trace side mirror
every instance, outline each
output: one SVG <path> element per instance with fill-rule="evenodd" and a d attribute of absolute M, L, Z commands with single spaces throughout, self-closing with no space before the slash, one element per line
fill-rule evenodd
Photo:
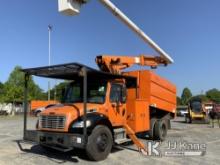
<path fill-rule="evenodd" d="M 117 96 L 115 101 L 116 102 L 112 103 L 112 106 L 113 108 L 118 107 L 121 105 L 121 101 L 119 96 Z"/>
<path fill-rule="evenodd" d="M 126 86 L 124 86 L 122 87 L 121 96 L 121 102 L 124 103 L 126 102 L 127 96 L 127 91 Z"/>

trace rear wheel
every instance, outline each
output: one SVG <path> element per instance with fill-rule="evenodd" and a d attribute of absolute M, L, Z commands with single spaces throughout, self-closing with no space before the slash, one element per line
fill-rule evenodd
<path fill-rule="evenodd" d="M 168 128 L 167 125 L 167 124 L 166 120 L 159 120 L 155 123 L 154 130 L 154 138 L 155 140 L 159 140 L 164 141 L 166 137 Z"/>
<path fill-rule="evenodd" d="M 110 153 L 112 148 L 113 142 L 112 134 L 108 127 L 101 125 L 99 125 L 95 127 L 92 132 L 88 139 L 88 142 L 86 147 L 86 151 L 88 156 L 91 160 L 98 161 L 106 159 L 109 154 Z"/>
<path fill-rule="evenodd" d="M 192 120 L 189 115 L 185 115 L 185 122 L 188 123 L 192 123 Z"/>

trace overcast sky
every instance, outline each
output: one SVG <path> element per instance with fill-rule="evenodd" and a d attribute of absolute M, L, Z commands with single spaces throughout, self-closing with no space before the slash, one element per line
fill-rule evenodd
<path fill-rule="evenodd" d="M 96 55 L 103 54 L 124 55 L 157 54 L 152 50 L 130 30 L 120 22 L 96 0 L 90 0 L 89 4 L 83 7 L 79 16 L 73 17 L 64 16 L 57 12 L 57 0 L 21 0 L 17 1 L 1 0 L 0 11 L 0 81 L 5 82 L 13 69 L 17 64 L 24 68 L 29 67 L 43 66 L 48 64 L 48 24 L 53 25 L 52 38 L 52 64 L 56 64 L 72 62 L 79 62 L 90 66 L 96 68 L 94 60 Z M 179 95 L 182 90 L 186 86 L 190 88 L 194 94 L 198 94 L 212 88 L 220 88 L 220 78 L 219 74 L 220 68 L 220 12 L 219 8 L 220 4 L 220 0 L 140 0 L 136 1 L 120 0 L 112 0 L 115 4 L 131 18 L 136 23 L 175 60 L 175 63 L 165 68 L 161 67 L 154 71 L 177 85 Z M 47 81 L 37 78 L 36 79 L 42 89 L 47 89 Z"/>

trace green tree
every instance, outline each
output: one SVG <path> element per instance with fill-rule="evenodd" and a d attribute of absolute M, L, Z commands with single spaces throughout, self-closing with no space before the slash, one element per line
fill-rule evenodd
<path fill-rule="evenodd" d="M 181 99 L 178 95 L 176 98 L 177 102 L 177 106 L 181 105 Z"/>
<path fill-rule="evenodd" d="M 1 81 L 0 84 L 0 94 L 2 92 L 4 85 Z"/>
<path fill-rule="evenodd" d="M 183 105 L 187 105 L 188 102 L 192 96 L 192 94 L 189 88 L 184 88 L 181 96 L 181 104 Z"/>
<path fill-rule="evenodd" d="M 215 89 L 212 89 L 206 92 L 206 96 L 212 101 L 217 102 L 215 103 L 220 103 L 220 91 L 218 89 L 214 88 Z"/>
<path fill-rule="evenodd" d="M 54 100 L 60 101 L 61 102 L 63 98 L 63 90 L 65 89 L 69 82 L 67 81 L 63 81 L 65 82 L 62 82 L 57 85 L 52 89 L 51 90 L 51 95 L 53 96 Z M 55 90 L 56 92 L 56 98 L 55 95 Z"/>
<path fill-rule="evenodd" d="M 21 68 L 20 66 L 16 66 L 10 75 L 4 86 L 4 101 L 9 102 L 16 102 L 14 101 L 22 102 L 24 97 L 24 74 L 21 70 Z M 31 75 L 28 84 L 29 88 L 28 89 L 29 93 L 28 94 L 28 98 L 29 100 L 36 99 L 40 99 L 42 95 L 42 91 L 39 87 L 39 86 L 34 83 L 32 76 Z"/>
<path fill-rule="evenodd" d="M 203 101 L 201 102 L 209 102 L 211 100 L 205 95 L 195 95 L 197 96 L 193 96 L 190 100 L 194 100 L 195 98 L 195 100 L 200 99 Z"/>
<path fill-rule="evenodd" d="M 4 102 L 4 99 L 3 101 L 4 97 L 4 84 L 0 82 L 0 102 Z"/>

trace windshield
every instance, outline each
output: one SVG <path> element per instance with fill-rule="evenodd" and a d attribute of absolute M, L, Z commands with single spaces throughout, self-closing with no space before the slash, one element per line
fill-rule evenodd
<path fill-rule="evenodd" d="M 202 108 L 202 106 L 201 102 L 197 101 L 193 101 L 195 102 L 192 102 L 191 107 L 192 111 L 197 112 L 201 112 Z"/>
<path fill-rule="evenodd" d="M 105 82 L 91 83 L 88 82 L 87 91 L 87 102 L 89 103 L 93 103 L 102 104 L 105 102 L 106 90 L 106 84 Z M 83 102 L 83 83 L 75 82 L 73 83 L 71 83 L 66 90 L 63 102 L 66 103 L 76 103 Z"/>

